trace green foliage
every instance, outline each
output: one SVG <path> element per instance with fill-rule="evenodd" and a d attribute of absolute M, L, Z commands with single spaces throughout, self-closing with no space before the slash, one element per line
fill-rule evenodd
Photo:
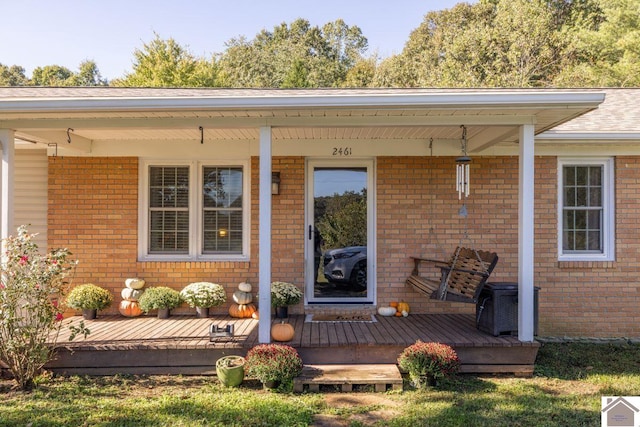
<path fill-rule="evenodd" d="M 301 290 L 296 285 L 285 282 L 276 281 L 276 282 L 271 283 L 271 303 L 273 306 L 280 307 L 298 304 L 301 300 L 303 295 Z"/>
<path fill-rule="evenodd" d="M 181 294 L 176 290 L 166 287 L 148 287 L 138 300 L 141 310 L 148 313 L 149 311 L 157 309 L 172 309 L 181 305 L 183 301 Z"/>
<path fill-rule="evenodd" d="M 217 306 L 223 304 L 226 300 L 226 295 L 223 287 L 219 284 L 208 282 L 195 282 L 190 284 L 180 291 L 181 298 L 192 307 L 203 307 L 205 308 Z"/>
<path fill-rule="evenodd" d="M 23 67 L 16 65 L 8 66 L 0 63 L 0 86 L 26 86 L 29 82 L 25 75 L 25 70 Z"/>
<path fill-rule="evenodd" d="M 424 387 L 428 385 L 427 379 L 438 380 L 454 374 L 458 372 L 460 365 L 460 361 L 454 349 L 448 345 L 440 343 L 430 342 L 425 343 L 419 340 L 416 343 L 404 349 L 398 358 L 398 364 L 401 369 L 407 372 L 415 385 L 419 387 Z"/>
<path fill-rule="evenodd" d="M 88 283 L 73 288 L 69 293 L 66 300 L 67 305 L 71 308 L 83 310 L 87 309 L 92 310 L 102 310 L 110 306 L 113 301 L 113 295 L 107 290 L 94 284 Z"/>
<path fill-rule="evenodd" d="M 338 194 L 328 197 L 316 198 L 316 215 L 318 227 L 321 233 L 325 248 L 339 248 L 353 246 L 366 246 L 367 238 L 367 191 L 364 189 L 359 193 L 351 191 L 338 195 Z"/>
<path fill-rule="evenodd" d="M 172 38 L 165 40 L 161 39 L 159 35 L 155 33 L 155 38 L 150 42 L 144 44 L 142 49 L 135 49 L 134 54 L 133 72 L 126 75 L 123 79 L 111 83 L 116 86 L 139 87 L 212 87 L 217 85 L 217 67 L 214 60 L 209 61 L 201 58 L 197 58 Z"/>
<path fill-rule="evenodd" d="M 250 349 L 247 353 L 245 361 L 245 371 L 247 375 L 258 379 L 263 383 L 271 381 L 280 383 L 283 390 L 289 388 L 294 378 L 302 373 L 303 362 L 297 351 L 291 346 L 280 344 L 260 344 Z"/>
<path fill-rule="evenodd" d="M 20 388 L 27 389 L 33 387 L 35 378 L 42 366 L 52 358 L 61 323 L 63 310 L 60 303 L 67 290 L 66 278 L 71 274 L 75 262 L 70 260 L 70 252 L 65 249 L 56 250 L 42 256 L 33 240 L 34 235 L 28 233 L 25 225 L 18 228 L 16 236 L 11 236 L 4 240 L 6 257 L 2 262 L 2 283 L 0 283 L 0 360 L 6 364 Z"/>
<path fill-rule="evenodd" d="M 347 25 L 342 19 L 331 22 L 320 27 L 312 26 L 306 19 L 297 19 L 290 24 L 282 23 L 271 31 L 262 30 L 251 41 L 243 37 L 234 38 L 227 42 L 227 50 L 221 55 L 219 63 L 225 86 L 238 87 L 334 87 L 341 86 L 348 72 L 360 59 L 367 46 L 367 41 L 358 27 Z"/>
<path fill-rule="evenodd" d="M 572 50 L 568 52 L 574 60 L 556 77 L 555 82 L 558 86 L 617 87 L 631 87 L 640 86 L 640 4 L 635 0 L 594 0 L 583 7 L 575 26 L 568 26 L 563 29 L 563 36 L 571 41 Z"/>

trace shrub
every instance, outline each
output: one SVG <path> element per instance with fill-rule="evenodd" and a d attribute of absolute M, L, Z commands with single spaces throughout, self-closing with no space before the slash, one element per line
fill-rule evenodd
<path fill-rule="evenodd" d="M 148 287 L 139 299 L 139 303 L 140 307 L 145 313 L 155 309 L 172 309 L 181 305 L 183 301 L 182 297 L 178 291 L 167 287 Z"/>
<path fill-rule="evenodd" d="M 109 291 L 94 284 L 88 283 L 73 288 L 67 297 L 67 305 L 72 308 L 83 310 L 87 309 L 94 310 L 102 310 L 110 306 L 113 301 L 113 296 Z"/>
<path fill-rule="evenodd" d="M 303 295 L 299 288 L 295 285 L 290 283 L 278 281 L 271 283 L 271 304 L 276 307 L 280 307 L 285 306 L 298 304 L 300 302 Z"/>
<path fill-rule="evenodd" d="M 1 265 L 0 302 L 0 360 L 6 364 L 18 385 L 21 389 L 31 389 L 34 385 L 34 379 L 44 365 L 52 358 L 61 325 L 63 309 L 61 303 L 69 285 L 65 280 L 71 274 L 76 262 L 69 259 L 71 253 L 65 249 L 55 250 L 46 255 L 39 254 L 37 245 L 33 241 L 34 234 L 29 234 L 25 226 L 20 226 L 15 237 L 11 236 L 4 240 L 6 251 Z"/>
<path fill-rule="evenodd" d="M 273 382 L 279 382 L 281 388 L 290 388 L 293 380 L 296 376 L 300 375 L 302 371 L 303 363 L 297 351 L 291 346 L 280 344 L 261 344 L 252 348 L 248 351 L 246 356 L 245 371 L 247 375 L 259 379 L 262 383 Z"/>
<path fill-rule="evenodd" d="M 212 307 L 220 305 L 226 302 L 226 295 L 223 287 L 219 284 L 207 282 L 197 282 L 189 284 L 180 293 L 183 299 L 192 307 Z"/>
<path fill-rule="evenodd" d="M 404 349 L 398 358 L 398 365 L 404 371 L 408 372 L 413 384 L 417 387 L 423 387 L 444 377 L 457 373 L 460 365 L 460 361 L 454 349 L 448 345 L 440 343 L 416 341 L 416 343 Z"/>

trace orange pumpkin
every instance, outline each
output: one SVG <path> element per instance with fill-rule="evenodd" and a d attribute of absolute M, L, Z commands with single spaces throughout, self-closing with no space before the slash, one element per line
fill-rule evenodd
<path fill-rule="evenodd" d="M 232 304 L 229 308 L 229 316 L 236 318 L 251 318 L 253 313 L 257 310 L 255 304 Z"/>
<path fill-rule="evenodd" d="M 273 325 L 271 329 L 271 336 L 273 340 L 282 342 L 286 341 L 290 341 L 294 336 L 295 332 L 293 326 L 288 323 L 283 322 Z"/>
<path fill-rule="evenodd" d="M 393 301 L 389 303 L 389 306 L 392 307 L 396 308 L 398 307 L 398 303 L 397 301 Z"/>
<path fill-rule="evenodd" d="M 136 317 L 141 315 L 142 311 L 140 308 L 138 301 L 134 301 L 122 300 L 119 306 L 119 311 L 123 316 L 128 317 Z"/>
<path fill-rule="evenodd" d="M 402 312 L 398 311 L 396 311 L 395 315 L 396 317 L 400 317 L 402 316 Z"/>

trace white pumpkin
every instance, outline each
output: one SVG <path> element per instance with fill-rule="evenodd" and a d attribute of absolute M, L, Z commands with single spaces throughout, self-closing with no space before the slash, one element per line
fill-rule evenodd
<path fill-rule="evenodd" d="M 396 312 L 397 311 L 395 307 L 379 307 L 378 310 L 378 314 L 380 314 L 382 316 L 394 316 Z"/>
<path fill-rule="evenodd" d="M 123 300 L 132 301 L 138 301 L 144 291 L 145 290 L 141 289 L 123 288 L 121 292 L 121 296 Z"/>
<path fill-rule="evenodd" d="M 134 289 L 141 289 L 145 286 L 145 282 L 143 279 L 135 278 L 129 278 L 125 280 L 125 285 L 127 288 Z"/>
<path fill-rule="evenodd" d="M 233 293 L 233 301 L 238 304 L 241 305 L 248 304 L 252 302 L 253 298 L 252 294 L 248 292 L 244 292 L 239 290 Z"/>
<path fill-rule="evenodd" d="M 252 285 L 246 282 L 242 282 L 238 285 L 238 289 L 243 292 L 251 292 L 252 290 Z"/>

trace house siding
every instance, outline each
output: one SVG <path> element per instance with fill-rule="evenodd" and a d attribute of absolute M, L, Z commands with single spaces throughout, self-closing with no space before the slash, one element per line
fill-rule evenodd
<path fill-rule="evenodd" d="M 15 152 L 14 189 L 14 222 L 15 228 L 21 225 L 26 225 L 29 232 L 36 234 L 34 241 L 43 253 L 47 248 L 47 155 L 46 150 L 28 149 L 20 149 Z M 13 234 L 16 230 L 9 230 Z"/>
<path fill-rule="evenodd" d="M 422 157 L 377 157 L 377 303 L 382 306 L 396 300 L 406 300 L 416 313 L 474 313 L 475 305 L 430 300 L 407 286 L 404 281 L 412 269 L 411 254 L 444 259 L 460 244 L 497 252 L 500 258 L 491 281 L 516 281 L 518 242 L 518 156 L 491 156 L 474 158 L 471 167 L 471 196 L 465 201 L 468 212 L 467 218 L 460 217 L 458 211 L 462 204 L 455 190 L 453 157 Z M 218 282 L 225 286 L 229 301 L 239 282 L 248 281 L 257 285 L 259 252 L 258 241 L 259 200 L 258 157 L 251 158 L 251 225 L 250 262 L 137 262 L 138 193 L 138 159 L 134 157 L 50 157 L 49 162 L 49 247 L 69 247 L 79 260 L 74 283 L 94 282 L 112 291 L 117 300 L 110 311 L 116 312 L 120 292 L 127 277 L 143 277 L 150 286 L 167 286 L 180 289 L 190 282 L 204 280 Z M 535 264 L 535 285 L 540 287 L 539 334 L 549 336 L 638 336 L 639 283 L 637 277 L 638 231 L 635 224 L 640 202 L 636 199 L 640 189 L 640 159 L 633 156 L 616 158 L 616 242 L 617 258 L 615 262 L 557 262 L 557 157 L 536 157 Z M 273 170 L 281 172 L 280 194 L 272 198 L 272 279 L 292 282 L 304 287 L 305 157 L 273 157 Z M 292 308 L 294 313 L 301 313 L 305 307 L 301 304 Z M 213 312 L 225 313 L 228 303 Z M 178 311 L 187 313 L 191 310 L 184 307 Z"/>

